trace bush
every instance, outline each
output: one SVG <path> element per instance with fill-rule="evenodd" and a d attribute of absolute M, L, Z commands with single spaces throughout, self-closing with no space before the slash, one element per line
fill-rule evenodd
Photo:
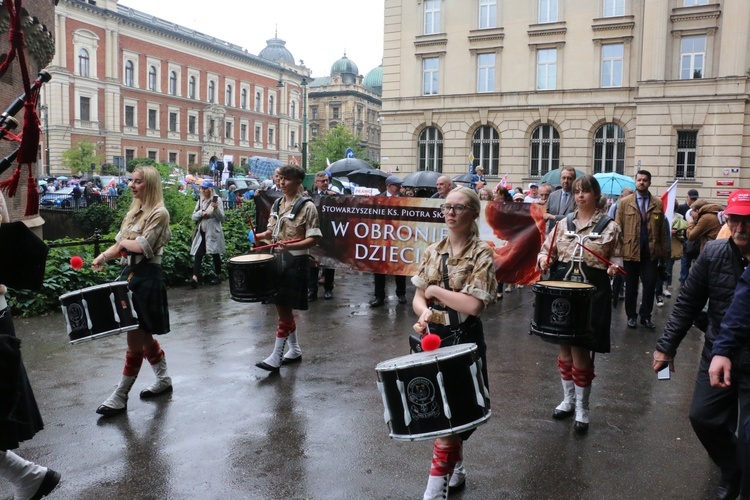
<path fill-rule="evenodd" d="M 73 213 L 73 220 L 77 226 L 81 228 L 83 232 L 87 237 L 93 235 L 97 230 L 101 233 L 107 233 L 114 222 L 116 212 L 105 203 L 95 203 L 82 210 L 78 210 Z"/>

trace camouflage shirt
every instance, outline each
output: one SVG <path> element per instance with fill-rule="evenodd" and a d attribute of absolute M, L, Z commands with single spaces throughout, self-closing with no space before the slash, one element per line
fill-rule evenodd
<path fill-rule="evenodd" d="M 482 301 L 486 306 L 495 301 L 497 289 L 497 283 L 492 248 L 485 242 L 477 238 L 471 238 L 456 256 L 452 255 L 452 249 L 447 237 L 441 241 L 429 246 L 425 251 L 416 275 L 412 279 L 412 283 L 418 288 L 424 290 L 430 285 L 437 285 L 443 287 L 443 274 L 442 263 L 443 255 L 447 254 L 448 282 L 452 290 L 470 295 Z"/>
<path fill-rule="evenodd" d="M 566 236 L 567 226 L 567 217 L 557 222 L 557 230 L 552 230 L 548 235 L 536 260 L 546 259 L 552 245 L 550 262 L 552 263 L 558 260 L 564 263 L 570 262 L 577 245 L 577 239 Z M 622 266 L 621 248 L 622 240 L 620 227 L 613 219 L 602 231 L 600 238 L 583 242 L 585 246 L 617 265 Z M 574 212 L 573 224 L 578 235 L 589 235 L 601 218 L 605 215 L 604 211 L 598 210 L 586 225 L 582 226 L 578 219 L 578 211 Z M 606 270 L 608 266 L 589 252 L 583 249 L 583 261 L 590 267 Z M 552 243 L 553 234 L 556 242 Z"/>

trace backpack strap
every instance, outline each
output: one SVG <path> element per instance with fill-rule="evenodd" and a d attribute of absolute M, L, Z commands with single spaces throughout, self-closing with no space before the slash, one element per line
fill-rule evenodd
<path fill-rule="evenodd" d="M 575 231 L 575 227 L 573 221 L 574 217 L 574 213 L 570 213 L 566 215 L 567 226 L 567 230 L 570 231 Z"/>
<path fill-rule="evenodd" d="M 613 219 L 607 215 L 604 215 L 595 226 L 592 231 L 593 232 L 599 234 L 601 234 L 608 224 L 613 221 Z"/>

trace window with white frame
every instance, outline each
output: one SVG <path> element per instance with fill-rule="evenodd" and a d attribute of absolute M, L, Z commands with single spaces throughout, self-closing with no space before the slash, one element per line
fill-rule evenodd
<path fill-rule="evenodd" d="M 262 128 L 260 125 L 256 125 L 255 128 L 254 137 L 254 141 L 255 143 L 259 143 L 261 142 L 262 132 Z"/>
<path fill-rule="evenodd" d="M 292 100 L 290 103 L 290 118 L 292 119 L 296 119 L 296 101 Z"/>
<path fill-rule="evenodd" d="M 86 122 L 91 121 L 91 101 L 90 97 L 81 96 L 79 99 L 79 114 L 81 122 Z"/>
<path fill-rule="evenodd" d="M 677 131 L 677 151 L 675 177 L 677 179 L 684 179 L 691 180 L 695 179 L 696 173 L 697 139 L 698 135 L 698 131 Z"/>
<path fill-rule="evenodd" d="M 709 0 L 684 0 L 684 6 L 687 7 L 694 6 L 707 5 L 709 4 Z"/>
<path fill-rule="evenodd" d="M 229 107 L 233 105 L 233 87 L 230 83 L 226 86 L 225 95 L 225 105 Z"/>
<path fill-rule="evenodd" d="M 178 130 L 178 113 L 173 111 L 169 113 L 169 131 L 172 132 L 177 132 Z"/>
<path fill-rule="evenodd" d="M 233 139 L 233 122 L 229 121 L 225 121 L 225 139 L 229 140 Z"/>
<path fill-rule="evenodd" d="M 477 73 L 477 92 L 491 92 L 495 90 L 495 65 L 496 53 L 485 53 L 483 54 L 478 54 L 477 59 L 478 70 Z"/>
<path fill-rule="evenodd" d="M 537 90 L 552 90 L 556 89 L 557 57 L 557 49 L 553 48 L 541 49 L 537 50 Z"/>
<path fill-rule="evenodd" d="M 178 159 L 178 153 L 176 152 L 169 152 L 169 163 L 174 165 L 178 163 L 177 157 Z"/>
<path fill-rule="evenodd" d="M 241 89 L 241 96 L 240 105 L 241 109 L 246 109 L 247 107 L 247 100 L 248 92 L 246 88 Z"/>
<path fill-rule="evenodd" d="M 551 170 L 559 168 L 560 145 L 559 132 L 551 125 L 539 125 L 533 132 L 531 137 L 530 152 L 530 164 L 529 175 L 534 178 L 542 176 Z"/>
<path fill-rule="evenodd" d="M 550 23 L 558 21 L 559 10 L 558 1 L 560 0 L 539 0 L 538 7 L 538 23 Z"/>
<path fill-rule="evenodd" d="M 497 0 L 479 0 L 479 20 L 478 24 L 480 29 L 484 29 L 495 28 L 497 25 Z"/>
<path fill-rule="evenodd" d="M 135 106 L 131 105 L 125 105 L 124 120 L 124 125 L 127 127 L 135 127 Z"/>
<path fill-rule="evenodd" d="M 192 74 L 189 78 L 188 85 L 188 97 L 191 99 L 195 99 L 196 97 L 197 78 L 193 75 Z"/>
<path fill-rule="evenodd" d="M 598 129 L 595 134 L 593 147 L 594 153 L 594 173 L 613 172 L 624 174 L 625 166 L 625 148 L 626 144 L 625 133 L 621 127 L 614 123 L 607 123 Z"/>
<path fill-rule="evenodd" d="M 268 99 L 268 114 L 272 115 L 275 114 L 275 103 L 274 96 L 270 95 Z"/>
<path fill-rule="evenodd" d="M 155 66 L 149 66 L 148 75 L 148 90 L 152 91 L 156 91 L 157 85 L 157 71 Z"/>
<path fill-rule="evenodd" d="M 624 44 L 621 43 L 617 44 L 606 44 L 601 46 L 601 87 L 621 87 L 623 80 L 623 64 Z"/>
<path fill-rule="evenodd" d="M 191 166 L 196 164 L 197 156 L 195 153 L 192 153 L 188 154 L 188 165 L 192 165 Z"/>
<path fill-rule="evenodd" d="M 152 160 L 156 161 L 158 157 L 158 151 L 156 150 L 148 150 L 147 153 L 147 157 Z"/>
<path fill-rule="evenodd" d="M 441 0 L 424 0 L 424 34 L 426 35 L 440 33 L 440 4 Z"/>
<path fill-rule="evenodd" d="M 438 85 L 439 79 L 439 58 L 434 57 L 423 58 L 423 95 L 437 95 L 439 89 Z"/>
<path fill-rule="evenodd" d="M 135 77 L 135 69 L 133 61 L 129 60 L 125 61 L 124 76 L 124 85 L 128 87 L 134 87 Z"/>
<path fill-rule="evenodd" d="M 443 155 L 443 139 L 441 131 L 434 127 L 427 127 L 420 134 L 418 142 L 418 170 L 423 171 L 434 171 L 442 173 Z"/>
<path fill-rule="evenodd" d="M 625 13 L 625 0 L 603 0 L 603 17 L 612 17 L 623 16 Z"/>
<path fill-rule="evenodd" d="M 78 75 L 85 77 L 90 77 L 90 59 L 88 50 L 83 48 L 79 50 L 78 56 L 79 70 Z"/>
<path fill-rule="evenodd" d="M 261 93 L 262 92 L 258 91 L 255 94 L 255 111 L 258 112 L 262 112 L 262 98 Z"/>
<path fill-rule="evenodd" d="M 240 128 L 240 140 L 242 141 L 246 141 L 248 140 L 247 133 L 247 124 L 243 123 L 241 123 Z"/>
<path fill-rule="evenodd" d="M 177 94 L 177 75 L 176 71 L 172 71 L 170 72 L 169 83 L 169 91 L 170 95 L 176 96 Z"/>
<path fill-rule="evenodd" d="M 188 134 L 194 135 L 197 134 L 197 116 L 193 115 L 189 115 L 188 118 Z"/>
<path fill-rule="evenodd" d="M 690 36 L 682 37 L 681 44 L 680 79 L 684 80 L 691 79 L 698 79 L 703 78 L 705 69 L 706 43 L 706 35 L 700 35 L 698 36 Z"/>
<path fill-rule="evenodd" d="M 125 160 L 126 164 L 132 161 L 135 157 L 135 150 L 133 149 L 125 149 Z"/>
<path fill-rule="evenodd" d="M 480 165 L 485 168 L 485 174 L 491 176 L 499 176 L 499 150 L 500 142 L 498 133 L 492 126 L 482 126 L 477 129 L 474 134 L 472 140 L 472 151 L 475 158 L 474 163 L 475 167 Z"/>
<path fill-rule="evenodd" d="M 290 131 L 290 141 L 289 145 L 290 149 L 296 148 L 297 146 L 296 136 L 296 132 L 294 131 Z"/>
<path fill-rule="evenodd" d="M 156 130 L 157 129 L 158 121 L 158 111 L 155 109 L 148 109 L 148 129 L 152 130 Z"/>
<path fill-rule="evenodd" d="M 215 89 L 216 85 L 214 81 L 212 79 L 208 84 L 208 93 L 207 100 L 209 103 L 213 103 L 215 99 Z"/>
<path fill-rule="evenodd" d="M 269 127 L 268 132 L 268 144 L 271 145 L 275 144 L 275 130 L 273 127 Z"/>

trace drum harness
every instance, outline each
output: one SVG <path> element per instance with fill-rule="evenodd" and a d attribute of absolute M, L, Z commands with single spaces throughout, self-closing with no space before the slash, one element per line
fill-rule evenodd
<path fill-rule="evenodd" d="M 303 197 L 295 202 L 291 210 L 286 214 L 279 216 L 280 203 L 283 198 L 278 198 L 274 201 L 271 212 L 271 216 L 277 217 L 277 222 L 272 233 L 272 240 L 278 240 L 282 224 L 286 219 L 293 220 L 300 211 L 305 203 L 309 202 L 314 203 L 310 197 Z M 308 250 L 286 250 L 288 251 L 278 253 L 281 263 L 281 270 L 286 269 L 291 262 L 291 260 L 284 254 L 289 254 L 295 256 L 308 254 Z"/>
<path fill-rule="evenodd" d="M 575 226 L 573 222 L 574 213 L 571 213 L 566 216 L 567 228 L 565 236 L 576 239 L 579 244 L 575 248 L 571 257 L 571 264 L 562 281 L 569 281 L 583 283 L 589 283 L 582 266 L 584 262 L 583 257 L 583 245 L 586 241 L 600 238 L 602 232 L 613 219 L 605 214 L 597 223 L 589 234 L 581 236 L 575 232 Z"/>
<path fill-rule="evenodd" d="M 431 306 L 433 313 L 431 323 L 445 327 L 451 332 L 448 336 L 442 337 L 441 346 L 456 345 L 461 344 L 461 338 L 476 322 L 477 316 L 467 316 L 463 322 L 461 320 L 461 315 L 455 310 L 447 306 Z M 449 284 L 449 279 L 447 263 L 448 258 L 448 254 L 442 254 L 442 277 L 443 289 L 452 290 Z"/>

